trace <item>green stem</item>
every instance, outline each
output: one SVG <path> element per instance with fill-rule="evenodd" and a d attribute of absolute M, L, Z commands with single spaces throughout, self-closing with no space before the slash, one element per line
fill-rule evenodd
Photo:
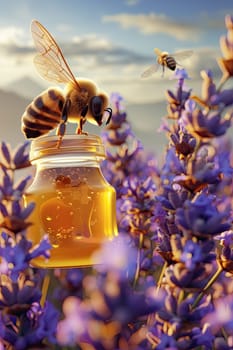
<path fill-rule="evenodd" d="M 167 261 L 165 261 L 160 272 L 159 278 L 157 284 L 156 292 L 158 292 L 160 287 L 161 287 L 163 278 L 164 276 L 165 271 L 168 265 Z"/>
<path fill-rule="evenodd" d="M 219 85 L 217 89 L 218 93 L 222 88 L 223 86 L 227 81 L 230 77 L 230 75 L 228 74 L 224 74 L 221 79 Z"/>
<path fill-rule="evenodd" d="M 201 141 L 200 137 L 196 137 L 196 146 L 194 150 L 194 151 L 189 159 L 187 166 L 187 174 L 189 175 L 194 173 L 194 170 L 195 164 L 194 160 L 196 160 L 198 151 L 199 151 L 201 145 Z"/>
<path fill-rule="evenodd" d="M 220 265 L 218 269 L 208 282 L 202 291 L 197 297 L 193 304 L 192 305 L 192 309 L 193 309 L 198 305 L 202 298 L 210 288 L 220 275 L 221 274 L 223 270 L 221 266 Z"/>
<path fill-rule="evenodd" d="M 221 333 L 222 333 L 224 338 L 226 341 L 227 343 L 228 336 L 224 328 L 222 326 L 221 329 Z"/>
<path fill-rule="evenodd" d="M 40 303 L 41 301 L 41 306 L 43 307 L 45 303 L 48 293 L 49 286 L 50 282 L 50 274 L 51 273 L 47 272 L 44 278 L 42 286 L 42 294 L 41 299 Z"/>
<path fill-rule="evenodd" d="M 185 291 L 182 289 L 181 288 L 178 299 L 178 304 L 180 304 L 185 298 Z"/>
<path fill-rule="evenodd" d="M 139 244 L 137 256 L 137 264 L 134 278 L 133 287 L 134 289 L 136 285 L 139 277 L 140 271 L 140 264 L 141 254 L 141 250 L 143 243 L 143 239 L 144 235 L 141 233 L 140 232 L 139 239 Z"/>

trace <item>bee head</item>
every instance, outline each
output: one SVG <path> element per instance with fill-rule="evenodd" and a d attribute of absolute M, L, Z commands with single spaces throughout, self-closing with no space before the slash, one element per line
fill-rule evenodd
<path fill-rule="evenodd" d="M 108 98 L 106 94 L 102 92 L 95 96 L 94 96 L 90 99 L 88 112 L 87 119 L 90 123 L 95 124 L 100 126 L 103 122 L 103 116 L 108 104 Z"/>

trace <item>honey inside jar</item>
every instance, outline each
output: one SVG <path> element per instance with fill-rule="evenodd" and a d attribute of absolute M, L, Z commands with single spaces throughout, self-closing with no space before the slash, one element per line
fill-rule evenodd
<path fill-rule="evenodd" d="M 117 235 L 116 214 L 116 204 L 115 191 L 104 178 L 99 167 L 91 165 L 86 162 L 80 166 L 71 162 L 69 158 L 62 167 L 57 164 L 52 166 L 42 166 L 37 173 L 35 180 L 28 190 L 25 196 L 25 205 L 31 202 L 35 202 L 35 208 L 30 217 L 32 224 L 28 229 L 27 236 L 32 240 L 34 244 L 37 244 L 45 234 L 48 234 L 50 242 L 52 246 L 50 259 L 38 258 L 33 261 L 34 265 L 40 267 L 69 267 L 88 266 L 93 264 L 92 255 L 102 245 L 105 240 L 110 239 Z"/>

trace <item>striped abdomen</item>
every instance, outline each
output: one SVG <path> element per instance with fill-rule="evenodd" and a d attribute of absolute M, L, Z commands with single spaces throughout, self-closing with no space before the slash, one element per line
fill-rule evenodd
<path fill-rule="evenodd" d="M 61 115 L 65 99 L 61 91 L 53 88 L 49 88 L 34 99 L 31 104 L 28 105 L 22 117 L 22 130 L 26 137 L 27 138 L 36 138 L 47 133 L 51 130 L 57 127 L 61 120 Z"/>
<path fill-rule="evenodd" d="M 176 68 L 176 63 L 175 59 L 171 56 L 167 56 L 165 60 L 166 60 L 166 64 L 168 68 L 174 71 Z"/>

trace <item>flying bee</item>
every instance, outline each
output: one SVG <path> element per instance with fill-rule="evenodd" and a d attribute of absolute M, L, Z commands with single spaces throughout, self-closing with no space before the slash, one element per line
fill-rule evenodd
<path fill-rule="evenodd" d="M 38 53 L 34 58 L 34 64 L 39 74 L 46 80 L 53 82 L 66 84 L 64 91 L 57 88 L 50 88 L 43 92 L 38 96 L 27 106 L 22 118 L 22 130 L 27 138 L 36 138 L 47 133 L 51 130 L 57 128 L 57 134 L 61 140 L 65 133 L 67 122 L 77 123 L 77 127 L 76 134 L 83 134 L 83 126 L 86 121 L 100 126 L 106 117 L 106 124 L 108 124 L 112 115 L 112 109 L 108 107 L 108 97 L 105 92 L 100 91 L 97 86 L 92 80 L 75 78 L 60 48 L 53 37 L 43 25 L 34 19 L 31 25 L 31 33 Z"/>
<path fill-rule="evenodd" d="M 153 52 L 157 55 L 157 59 L 156 63 L 147 68 L 141 75 L 142 78 L 146 78 L 149 77 L 158 70 L 159 67 L 162 66 L 162 75 L 164 74 L 165 68 L 166 67 L 171 70 L 174 71 L 179 63 L 177 63 L 189 57 L 193 54 L 193 50 L 186 50 L 174 53 L 175 54 L 170 54 L 167 52 L 163 52 L 157 48 L 155 48 Z"/>

